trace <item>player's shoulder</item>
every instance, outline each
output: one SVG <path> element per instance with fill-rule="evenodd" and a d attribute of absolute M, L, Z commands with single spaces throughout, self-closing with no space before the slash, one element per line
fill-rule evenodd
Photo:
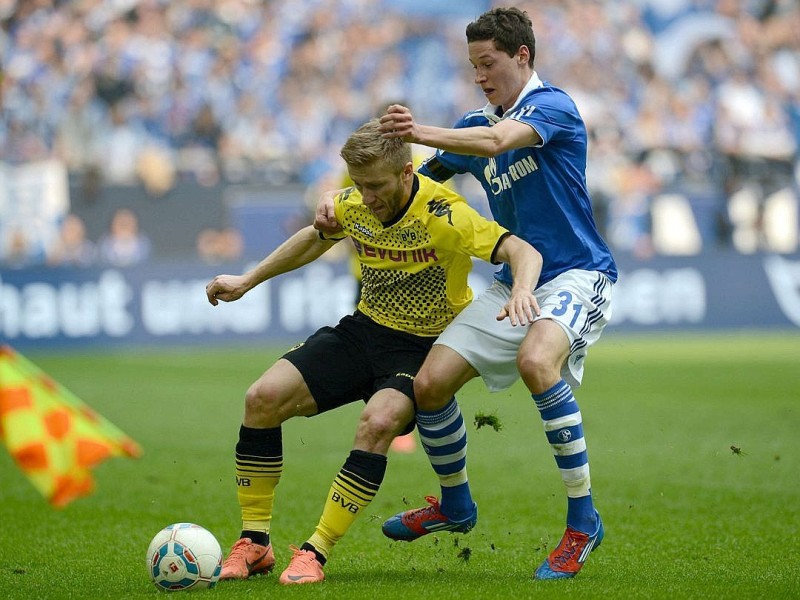
<path fill-rule="evenodd" d="M 566 112 L 571 112 L 577 109 L 572 97 L 564 90 L 544 81 L 541 86 L 531 89 L 519 103 L 517 108 L 522 109 L 525 107 L 534 106 L 541 110 L 553 109 Z"/>
<path fill-rule="evenodd" d="M 431 178 L 421 173 L 417 173 L 419 184 L 418 196 L 422 203 L 427 204 L 433 201 L 437 201 L 450 204 L 458 204 L 462 203 L 466 204 L 466 199 L 450 187 Z"/>
<path fill-rule="evenodd" d="M 361 198 L 360 194 L 353 185 L 343 189 L 334 196 L 334 203 L 339 205 L 356 204 L 361 202 Z"/>
<path fill-rule="evenodd" d="M 353 219 L 357 220 L 364 219 L 363 215 L 369 213 L 369 209 L 367 209 L 363 203 L 362 196 L 354 186 L 352 186 L 342 190 L 334 196 L 334 212 L 339 220 L 343 223 L 350 221 Z"/>
<path fill-rule="evenodd" d="M 463 196 L 451 189 L 423 175 L 419 175 L 420 185 L 419 190 L 414 200 L 409 216 L 420 220 L 432 235 L 437 236 L 442 235 L 449 236 L 457 234 L 458 227 L 473 223 L 477 214 Z"/>
<path fill-rule="evenodd" d="M 464 113 L 455 123 L 454 128 L 481 126 L 489 124 L 489 119 L 485 111 L 485 107 L 481 107 Z"/>

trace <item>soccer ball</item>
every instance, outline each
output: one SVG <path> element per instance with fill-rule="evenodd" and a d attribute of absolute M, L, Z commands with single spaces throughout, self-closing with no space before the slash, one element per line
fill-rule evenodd
<path fill-rule="evenodd" d="M 222 567 L 222 550 L 216 538 L 206 529 L 198 525 L 190 523 L 176 523 L 163 528 L 152 540 L 147 551 L 147 567 L 150 578 L 159 589 L 170 591 L 213 588 L 218 580 Z"/>

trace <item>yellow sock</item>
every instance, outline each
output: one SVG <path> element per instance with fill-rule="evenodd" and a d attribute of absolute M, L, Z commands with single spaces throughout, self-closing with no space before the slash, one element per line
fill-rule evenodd
<path fill-rule="evenodd" d="M 275 488 L 279 482 L 282 471 L 282 457 L 255 457 L 237 454 L 236 465 L 237 497 L 241 508 L 243 526 L 242 530 L 261 531 L 268 534 L 270 530 Z"/>
<path fill-rule="evenodd" d="M 375 496 L 385 473 L 386 457 L 382 455 L 353 450 L 344 465 L 335 478 L 329 491 L 321 517 L 314 533 L 307 541 L 327 560 L 335 544 L 340 540 L 363 510 Z"/>
<path fill-rule="evenodd" d="M 282 436 L 280 428 L 261 429 L 249 428 L 243 425 L 240 430 L 240 436 L 236 448 L 236 470 L 237 496 L 240 505 L 243 525 L 242 530 L 265 534 L 267 543 L 270 530 L 275 489 L 281 477 L 283 465 L 282 448 Z"/>

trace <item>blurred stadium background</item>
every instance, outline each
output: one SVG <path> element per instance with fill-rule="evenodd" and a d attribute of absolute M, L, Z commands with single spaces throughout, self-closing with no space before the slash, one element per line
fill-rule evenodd
<path fill-rule="evenodd" d="M 0 0 L 0 107 L 0 339 L 22 350 L 116 345 L 291 342 L 351 311 L 356 286 L 341 255 L 268 283 L 235 304 L 211 309 L 202 287 L 216 272 L 239 272 L 311 219 L 317 193 L 341 181 L 340 145 L 355 127 L 396 100 L 409 105 L 421 121 L 448 127 L 462 113 L 483 103 L 466 57 L 464 26 L 495 3 L 485 0 L 141 0 Z M 536 68 L 541 77 L 572 93 L 590 130 L 589 180 L 596 218 L 622 267 L 611 331 L 778 329 L 796 331 L 800 324 L 800 275 L 798 185 L 800 170 L 800 5 L 794 0 L 543 0 L 516 2 L 531 15 L 537 37 Z M 479 210 L 486 210 L 480 187 L 466 177 L 455 184 Z M 492 275 L 485 265 L 476 265 L 475 287 L 480 290 Z"/>

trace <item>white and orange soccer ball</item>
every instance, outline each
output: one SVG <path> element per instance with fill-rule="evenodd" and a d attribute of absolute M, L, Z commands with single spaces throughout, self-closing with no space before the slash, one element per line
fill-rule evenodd
<path fill-rule="evenodd" d="M 175 523 L 164 528 L 153 538 L 147 551 L 147 567 L 150 578 L 158 588 L 167 591 L 213 588 L 217 582 L 222 568 L 222 550 L 217 540 L 208 530 L 198 525 L 190 523 Z"/>

